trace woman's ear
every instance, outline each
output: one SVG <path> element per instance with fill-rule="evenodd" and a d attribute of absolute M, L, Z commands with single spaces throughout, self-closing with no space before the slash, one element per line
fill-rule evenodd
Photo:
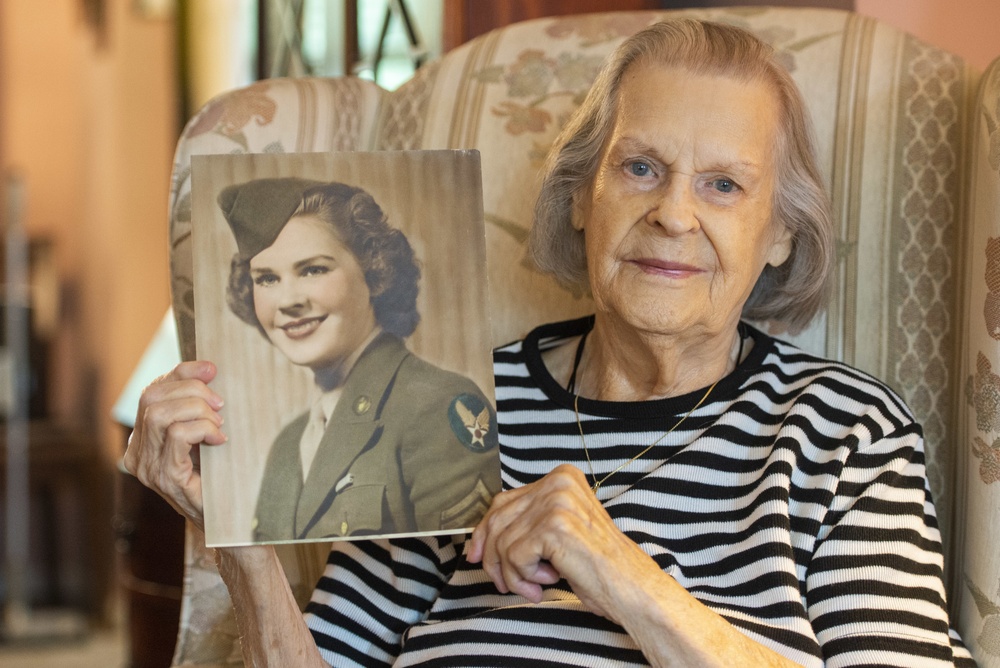
<path fill-rule="evenodd" d="M 781 223 L 776 221 L 775 224 L 778 228 L 776 232 L 767 256 L 767 264 L 777 267 L 784 263 L 788 258 L 791 252 L 792 242 L 792 236 L 791 232 L 787 226 Z"/>
<path fill-rule="evenodd" d="M 373 268 L 369 269 L 364 272 L 364 279 L 369 291 L 369 300 L 370 302 L 386 293 L 390 287 L 390 280 L 387 275 L 387 272 L 381 272 Z"/>
<path fill-rule="evenodd" d="M 571 214 L 571 223 L 574 229 L 582 232 L 584 229 L 584 221 L 586 220 L 589 210 L 589 203 L 591 200 L 591 186 L 576 190 L 573 195 Z"/>

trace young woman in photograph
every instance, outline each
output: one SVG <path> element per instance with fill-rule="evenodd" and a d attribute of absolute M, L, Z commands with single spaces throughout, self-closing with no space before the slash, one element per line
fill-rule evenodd
<path fill-rule="evenodd" d="M 447 530 L 473 526 L 499 488 L 496 419 L 491 404 L 471 379 L 435 366 L 411 353 L 403 342 L 415 330 L 420 318 L 417 308 L 420 270 L 406 236 L 388 223 L 382 209 L 365 190 L 339 182 L 325 183 L 294 178 L 269 178 L 229 186 L 217 198 L 239 248 L 231 263 L 227 302 L 238 318 L 257 328 L 290 362 L 312 370 L 317 392 L 311 407 L 286 425 L 271 445 L 255 515 L 253 533 L 255 542 Z"/>

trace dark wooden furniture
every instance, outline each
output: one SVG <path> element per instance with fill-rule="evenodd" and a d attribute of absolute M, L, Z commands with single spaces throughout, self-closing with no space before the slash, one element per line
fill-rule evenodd
<path fill-rule="evenodd" d="M 29 514 L 28 567 L 24 587 L 28 604 L 34 608 L 67 608 L 81 611 L 96 621 L 104 620 L 113 577 L 113 533 L 110 520 L 113 506 L 113 479 L 108 465 L 102 462 L 97 441 L 87 429 L 69 427 L 42 420 L 34 420 L 29 423 L 29 480 L 28 485 L 29 507 L 23 510 Z M 5 495 L 6 453 L 6 430 L 0 421 L 0 489 Z M 5 549 L 6 534 L 0 530 L 0 555 Z"/>
<path fill-rule="evenodd" d="M 579 14 L 594 12 L 657 9 L 662 7 L 662 0 L 496 0 L 488 2 L 477 0 L 445 0 L 442 39 L 442 49 L 446 52 L 490 30 L 519 21 L 548 16 Z"/>
<path fill-rule="evenodd" d="M 166 668 L 171 665 L 177 636 L 180 612 L 183 576 L 185 525 L 183 518 L 161 498 L 125 471 L 120 471 L 119 500 L 115 516 L 115 527 L 119 537 L 118 548 L 123 557 L 123 567 L 120 578 L 127 605 L 130 668 Z M 125 429 L 126 438 L 131 429 Z"/>

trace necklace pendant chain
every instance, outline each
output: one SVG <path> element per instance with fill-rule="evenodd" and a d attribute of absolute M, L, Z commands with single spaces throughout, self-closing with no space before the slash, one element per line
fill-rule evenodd
<path fill-rule="evenodd" d="M 586 442 L 578 408 L 579 394 L 574 395 L 574 411 L 579 433 L 588 465 L 591 478 L 594 482 L 591 488 L 596 497 L 600 488 L 607 480 L 620 471 L 643 456 L 675 430 L 706 401 L 719 381 L 717 380 L 708 389 L 698 402 L 679 420 L 669 429 L 662 434 L 636 455 L 611 471 L 598 481 Z"/>
<path fill-rule="evenodd" d="M 586 442 L 578 408 L 579 394 L 574 393 L 574 411 L 580 437 L 593 483 L 591 488 L 596 497 L 600 488 L 607 480 L 620 471 L 643 456 L 684 423 L 688 417 L 704 404 L 721 379 L 714 382 L 696 404 L 671 427 L 633 457 L 611 471 L 598 481 Z M 577 347 L 571 376 L 566 390 L 574 392 L 576 387 L 577 373 L 583 353 L 583 349 L 589 330 L 582 335 Z M 735 366 L 739 366 L 743 357 L 744 348 L 743 325 L 741 322 L 736 330 L 739 338 L 739 347 L 736 355 Z"/>

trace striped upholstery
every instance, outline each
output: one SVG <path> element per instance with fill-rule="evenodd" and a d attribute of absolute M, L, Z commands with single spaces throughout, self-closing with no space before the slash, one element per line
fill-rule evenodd
<path fill-rule="evenodd" d="M 952 535 L 953 580 L 951 605 L 957 612 L 956 622 L 982 668 L 1000 668 L 1000 552 L 997 548 L 997 536 L 1000 531 L 1000 59 L 992 63 L 982 80 L 971 114 L 971 141 L 967 167 L 966 204 L 969 220 L 962 233 L 962 256 L 966 269 L 958 296 L 964 314 L 956 333 L 962 344 L 956 367 L 964 386 L 958 398 L 958 428 L 956 441 L 955 512 Z"/>
<path fill-rule="evenodd" d="M 838 240 L 837 285 L 826 314 L 793 340 L 809 349 L 871 371 L 902 394 L 926 427 L 929 474 L 950 556 L 952 601 L 961 611 L 962 631 L 982 666 L 1000 666 L 1000 557 L 985 536 L 1000 526 L 1000 440 L 1000 412 L 986 430 L 977 412 L 1000 405 L 1000 356 L 979 315 L 1000 328 L 1000 263 L 1000 229 L 1000 107 L 1000 68 L 992 68 L 974 105 L 979 76 L 958 58 L 876 21 L 849 13 L 819 9 L 733 8 L 586 15 L 530 21 L 488 33 L 422 68 L 415 78 L 392 94 L 357 79 L 269 80 L 223 96 L 208 104 L 187 126 L 177 151 L 171 202 L 172 286 L 184 358 L 195 356 L 190 239 L 190 155 L 207 153 L 476 148 L 482 155 L 494 340 L 498 344 L 517 338 L 535 324 L 583 314 L 591 307 L 586 297 L 568 294 L 523 263 L 523 248 L 542 158 L 565 118 L 580 101 L 604 58 L 627 35 L 656 20 L 676 16 L 693 16 L 743 25 L 775 45 L 802 90 L 815 122 L 821 167 L 833 197 Z M 225 592 L 195 534 L 188 541 L 188 577 L 176 663 L 223 664 L 240 660 Z M 282 556 L 297 596 L 306 597 L 325 555 L 323 545 L 283 549 Z"/>

